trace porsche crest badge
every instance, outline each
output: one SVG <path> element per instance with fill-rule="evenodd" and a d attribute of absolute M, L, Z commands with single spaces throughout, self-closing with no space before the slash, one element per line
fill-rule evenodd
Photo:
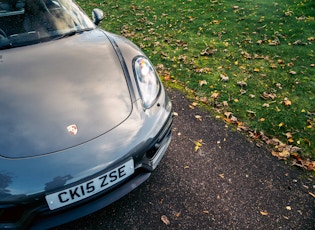
<path fill-rule="evenodd" d="M 78 129 L 76 125 L 74 124 L 67 126 L 67 130 L 70 135 L 76 135 L 78 131 Z"/>

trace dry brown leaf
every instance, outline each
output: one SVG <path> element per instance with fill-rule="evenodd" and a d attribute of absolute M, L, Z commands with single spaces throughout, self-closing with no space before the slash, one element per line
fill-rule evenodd
<path fill-rule="evenodd" d="M 207 85 L 208 84 L 206 80 L 203 80 L 199 81 L 199 86 L 202 87 L 203 85 Z"/>
<path fill-rule="evenodd" d="M 211 98 L 215 99 L 219 99 L 218 98 L 220 94 L 218 92 L 214 92 L 213 94 L 212 92 Z"/>
<path fill-rule="evenodd" d="M 287 139 L 288 139 L 292 138 L 292 134 L 289 132 L 287 132 L 286 135 Z"/>
<path fill-rule="evenodd" d="M 266 216 L 270 214 L 266 211 L 260 211 L 261 215 Z"/>
<path fill-rule="evenodd" d="M 244 81 L 241 81 L 237 82 L 237 86 L 238 85 L 241 87 L 247 86 L 247 83 Z"/>
<path fill-rule="evenodd" d="M 224 112 L 224 114 L 226 117 L 227 118 L 228 118 L 233 114 L 230 112 Z"/>
<path fill-rule="evenodd" d="M 161 218 L 162 222 L 167 225 L 170 225 L 170 222 L 167 216 L 166 215 L 162 215 Z"/>
<path fill-rule="evenodd" d="M 195 115 L 195 118 L 200 121 L 202 121 L 202 116 L 198 115 Z"/>
<path fill-rule="evenodd" d="M 226 82 L 230 79 L 229 78 L 227 75 L 221 74 L 220 75 L 221 81 Z"/>
<path fill-rule="evenodd" d="M 284 98 L 284 102 L 283 100 L 284 104 L 284 105 L 288 106 L 292 105 L 292 103 L 288 98 Z"/>
<path fill-rule="evenodd" d="M 315 194 L 311 192 L 308 192 L 310 196 L 311 195 L 314 199 L 315 198 Z"/>

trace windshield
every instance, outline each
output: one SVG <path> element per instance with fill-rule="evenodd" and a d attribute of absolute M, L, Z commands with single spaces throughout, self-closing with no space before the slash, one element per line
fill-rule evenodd
<path fill-rule="evenodd" d="M 60 38 L 80 32 L 93 29 L 95 26 L 87 16 L 73 0 L 0 0 L 0 48 L 6 48 L 32 44 L 58 38 Z"/>

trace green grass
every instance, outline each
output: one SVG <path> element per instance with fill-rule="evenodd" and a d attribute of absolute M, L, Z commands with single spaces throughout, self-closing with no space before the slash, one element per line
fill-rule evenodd
<path fill-rule="evenodd" d="M 222 112 L 229 111 L 240 121 L 244 122 L 252 128 L 270 137 L 276 137 L 284 143 L 301 148 L 303 157 L 315 160 L 315 60 L 314 55 L 315 19 L 315 2 L 311 0 L 244 0 L 234 1 L 230 0 L 170 1 L 147 0 L 139 1 L 113 0 L 103 1 L 95 0 L 85 1 L 77 1 L 88 12 L 97 7 L 102 9 L 105 14 L 105 18 L 100 26 L 106 30 L 126 36 L 142 48 L 158 69 L 162 78 L 169 79 L 184 85 L 193 90 L 197 96 L 207 98 L 209 105 L 215 107 Z M 242 81 L 246 83 L 242 88 L 237 83 Z M 227 81 L 220 80 L 223 75 L 228 77 Z M 214 93 L 218 93 L 218 98 L 211 97 Z M 262 99 L 263 93 L 268 98 Z M 222 107 L 223 102 L 229 106 Z"/>

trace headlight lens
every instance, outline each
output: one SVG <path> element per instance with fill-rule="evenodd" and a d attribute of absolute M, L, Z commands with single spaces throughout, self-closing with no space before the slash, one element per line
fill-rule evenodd
<path fill-rule="evenodd" d="M 143 57 L 139 57 L 135 60 L 134 64 L 135 74 L 137 81 L 138 88 L 143 102 L 143 106 L 147 109 L 151 107 L 155 102 L 157 98 L 160 91 L 160 82 L 156 72 L 149 60 Z"/>

